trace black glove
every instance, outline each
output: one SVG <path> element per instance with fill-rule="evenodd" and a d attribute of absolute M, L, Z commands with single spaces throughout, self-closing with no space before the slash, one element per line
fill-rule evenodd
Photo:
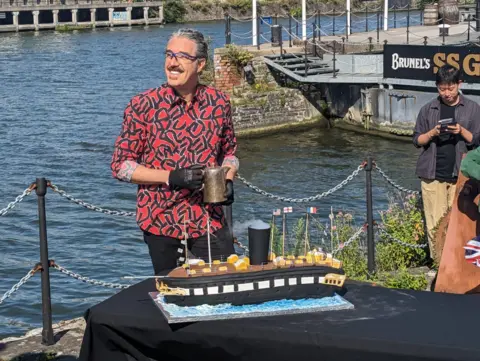
<path fill-rule="evenodd" d="M 201 188 L 203 182 L 203 178 L 204 174 L 203 169 L 206 167 L 199 165 L 195 165 L 185 168 L 177 169 L 170 172 L 169 177 L 169 185 L 174 189 L 196 189 Z"/>
<path fill-rule="evenodd" d="M 222 205 L 231 205 L 234 201 L 234 192 L 233 181 L 231 180 L 227 180 L 226 183 L 226 189 L 225 193 L 226 201 L 222 202 Z"/>

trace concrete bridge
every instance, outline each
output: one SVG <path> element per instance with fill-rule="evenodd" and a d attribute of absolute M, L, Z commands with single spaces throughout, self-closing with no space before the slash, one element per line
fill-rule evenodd
<path fill-rule="evenodd" d="M 0 0 L 0 32 L 15 32 L 29 30 L 37 31 L 47 29 L 55 29 L 61 26 L 76 28 L 88 28 L 159 24 L 163 24 L 163 1 L 148 1 L 138 2 L 111 0 Z"/>

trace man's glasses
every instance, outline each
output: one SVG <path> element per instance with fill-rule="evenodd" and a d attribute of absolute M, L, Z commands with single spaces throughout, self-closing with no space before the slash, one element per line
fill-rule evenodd
<path fill-rule="evenodd" d="M 200 58 L 190 55 L 186 53 L 182 52 L 178 52 L 176 53 L 170 50 L 166 50 L 165 53 L 166 58 L 172 59 L 174 58 L 179 61 L 192 61 L 192 62 Z"/>

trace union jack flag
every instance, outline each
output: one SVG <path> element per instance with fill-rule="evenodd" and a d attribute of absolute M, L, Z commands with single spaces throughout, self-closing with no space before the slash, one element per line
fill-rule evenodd
<path fill-rule="evenodd" d="M 280 216 L 281 214 L 281 209 L 276 209 L 274 210 L 273 211 L 273 215 L 276 216 Z"/>
<path fill-rule="evenodd" d="M 315 207 L 308 207 L 307 210 L 308 213 L 315 214 L 317 213 L 317 208 Z"/>
<path fill-rule="evenodd" d="M 467 242 L 467 245 L 463 247 L 465 250 L 465 258 L 468 262 L 480 267 L 480 236 L 477 236 L 477 237 Z"/>
<path fill-rule="evenodd" d="M 291 207 L 284 207 L 283 210 L 284 213 L 291 213 L 293 212 L 293 208 Z"/>

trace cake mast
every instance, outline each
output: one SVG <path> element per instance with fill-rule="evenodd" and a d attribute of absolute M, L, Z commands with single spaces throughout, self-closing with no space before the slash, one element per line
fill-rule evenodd
<path fill-rule="evenodd" d="M 185 263 L 187 266 L 187 267 L 189 266 L 188 251 L 188 235 L 186 225 L 186 221 L 184 216 L 184 230 L 183 234 L 184 238 L 182 242 L 184 244 L 185 250 Z"/>
<path fill-rule="evenodd" d="M 210 218 L 211 217 L 207 216 L 207 236 L 208 250 L 209 264 L 210 268 L 212 265 L 211 250 L 210 233 Z"/>

